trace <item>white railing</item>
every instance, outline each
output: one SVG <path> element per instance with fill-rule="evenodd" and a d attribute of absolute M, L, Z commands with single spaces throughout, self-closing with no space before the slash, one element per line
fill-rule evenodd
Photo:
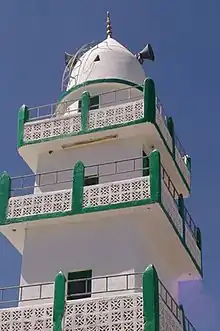
<path fill-rule="evenodd" d="M 35 194 L 27 195 L 9 198 L 7 214 L 7 218 L 8 220 L 16 218 L 20 218 L 30 216 L 34 216 L 41 215 L 49 213 L 66 212 L 71 210 L 72 198 L 72 189 L 67 189 L 65 190 L 57 191 Z"/>
<path fill-rule="evenodd" d="M 26 122 L 24 125 L 24 129 L 23 140 L 27 143 L 32 141 L 36 141 L 44 139 L 49 139 L 54 137 L 66 135 L 71 134 L 77 134 L 81 129 L 81 113 L 76 113 L 71 115 L 65 116 L 64 115 L 57 117 L 42 120 Z M 112 106 L 110 105 L 107 107 L 89 111 L 88 129 L 94 129 L 106 127 L 119 124 L 125 124 L 131 121 L 138 120 L 144 116 L 144 111 L 143 98 L 138 100 L 125 102 L 118 105 Z"/>
<path fill-rule="evenodd" d="M 135 293 L 128 295 L 123 295 L 104 297 L 97 299 L 91 299 L 67 302 L 64 318 L 64 331 L 84 330 L 82 331 L 99 330 L 117 331 L 127 330 L 142 331 L 144 330 L 143 311 L 143 304 L 142 293 Z"/>
<path fill-rule="evenodd" d="M 88 186 L 84 186 L 83 201 L 83 208 L 89 208 L 93 207 L 104 206 L 112 204 L 122 203 L 141 200 L 150 198 L 150 177 L 149 176 L 145 177 L 141 177 L 121 181 L 109 182 L 101 184 Z"/>

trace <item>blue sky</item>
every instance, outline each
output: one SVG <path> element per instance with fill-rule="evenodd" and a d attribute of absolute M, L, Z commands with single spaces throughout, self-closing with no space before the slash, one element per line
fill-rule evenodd
<path fill-rule="evenodd" d="M 218 104 L 220 43 L 219 39 L 220 23 L 220 2 L 216 0 L 189 0 L 181 1 L 171 0 L 137 1 L 116 0 L 108 1 L 104 0 L 82 1 L 64 0 L 9 0 L 2 1 L 0 13 L 0 87 L 1 103 L 0 144 L 1 152 L 0 171 L 6 170 L 12 175 L 28 174 L 29 170 L 20 158 L 16 149 L 17 110 L 24 103 L 31 106 L 55 102 L 60 93 L 61 77 L 64 61 L 64 51 L 72 52 L 84 43 L 94 40 L 98 41 L 105 38 L 105 13 L 108 8 L 111 13 L 114 37 L 135 52 L 139 50 L 148 42 L 152 43 L 156 57 L 156 63 L 145 64 L 147 74 L 155 80 L 157 91 L 167 113 L 174 118 L 177 132 L 185 148 L 192 158 L 192 196 L 187 203 L 188 209 L 201 229 L 203 237 L 204 281 L 181 285 L 181 295 L 187 314 L 197 327 L 197 331 L 219 331 L 220 325 L 217 314 L 220 309 L 220 294 L 219 233 L 220 229 L 218 188 L 220 184 L 219 171 L 219 133 L 220 113 Z M 5 240 L 0 238 L 0 260 L 1 266 L 0 285 L 15 284 L 19 278 L 20 258 Z"/>

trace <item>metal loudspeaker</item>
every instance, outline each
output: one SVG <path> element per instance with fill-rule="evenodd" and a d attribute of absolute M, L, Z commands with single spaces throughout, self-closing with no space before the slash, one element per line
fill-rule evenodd
<path fill-rule="evenodd" d="M 149 44 L 147 44 L 136 56 L 137 58 L 141 65 L 142 63 L 143 65 L 144 60 L 147 59 L 153 61 L 155 61 L 155 58 L 152 46 Z"/>

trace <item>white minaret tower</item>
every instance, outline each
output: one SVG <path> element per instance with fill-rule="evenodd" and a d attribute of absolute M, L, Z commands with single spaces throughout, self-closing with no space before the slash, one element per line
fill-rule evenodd
<path fill-rule="evenodd" d="M 33 108 L 23 105 L 18 112 L 18 151 L 35 175 L 12 178 L 5 172 L 0 178 L 0 229 L 22 256 L 21 276 L 19 290 L 18 308 L 10 308 L 0 311 L 0 325 L 6 325 L 5 330 L 26 330 L 25 325 L 29 325 L 28 330 L 92 330 L 143 330 L 147 331 L 172 330 L 185 330 L 188 322 L 178 298 L 178 281 L 202 279 L 201 234 L 183 203 L 190 193 L 191 162 L 177 138 L 172 118 L 166 116 L 156 94 L 153 80 L 146 76 L 142 65 L 145 59 L 154 61 L 153 49 L 149 44 L 140 52 L 135 55 L 113 38 L 109 13 L 107 13 L 107 36 L 104 41 L 83 46 L 73 55 L 65 53 L 66 65 L 62 81 L 62 92 L 57 103 Z M 4 322 L 2 312 L 8 316 L 21 316 Z M 32 311 L 33 317 L 27 316 L 27 309 Z M 40 308 L 43 314 L 40 318 L 37 313 Z"/>

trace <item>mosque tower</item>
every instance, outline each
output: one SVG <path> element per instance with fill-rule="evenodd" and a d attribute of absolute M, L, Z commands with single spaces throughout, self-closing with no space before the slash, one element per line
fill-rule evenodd
<path fill-rule="evenodd" d="M 185 315 L 183 307 L 179 301 L 178 284 L 182 281 L 198 280 L 202 278 L 202 257 L 201 234 L 185 206 L 185 199 L 190 195 L 191 179 L 191 160 L 184 150 L 177 136 L 173 119 L 166 115 L 157 95 L 154 81 L 145 74 L 142 63 L 146 60 L 154 61 L 154 53 L 150 44 L 135 55 L 113 38 L 109 12 L 107 18 L 107 36 L 103 42 L 86 44 L 74 54 L 65 54 L 65 68 L 62 80 L 62 92 L 56 103 L 32 108 L 22 104 L 18 112 L 18 152 L 35 175 L 12 177 L 5 171 L 0 178 L 0 231 L 22 256 L 20 284 L 13 290 L 18 292 L 15 307 L 11 307 L 10 288 L 0 289 L 0 331 L 74 331 L 123 331 L 128 330 L 143 331 L 191 331 L 195 329 Z"/>

